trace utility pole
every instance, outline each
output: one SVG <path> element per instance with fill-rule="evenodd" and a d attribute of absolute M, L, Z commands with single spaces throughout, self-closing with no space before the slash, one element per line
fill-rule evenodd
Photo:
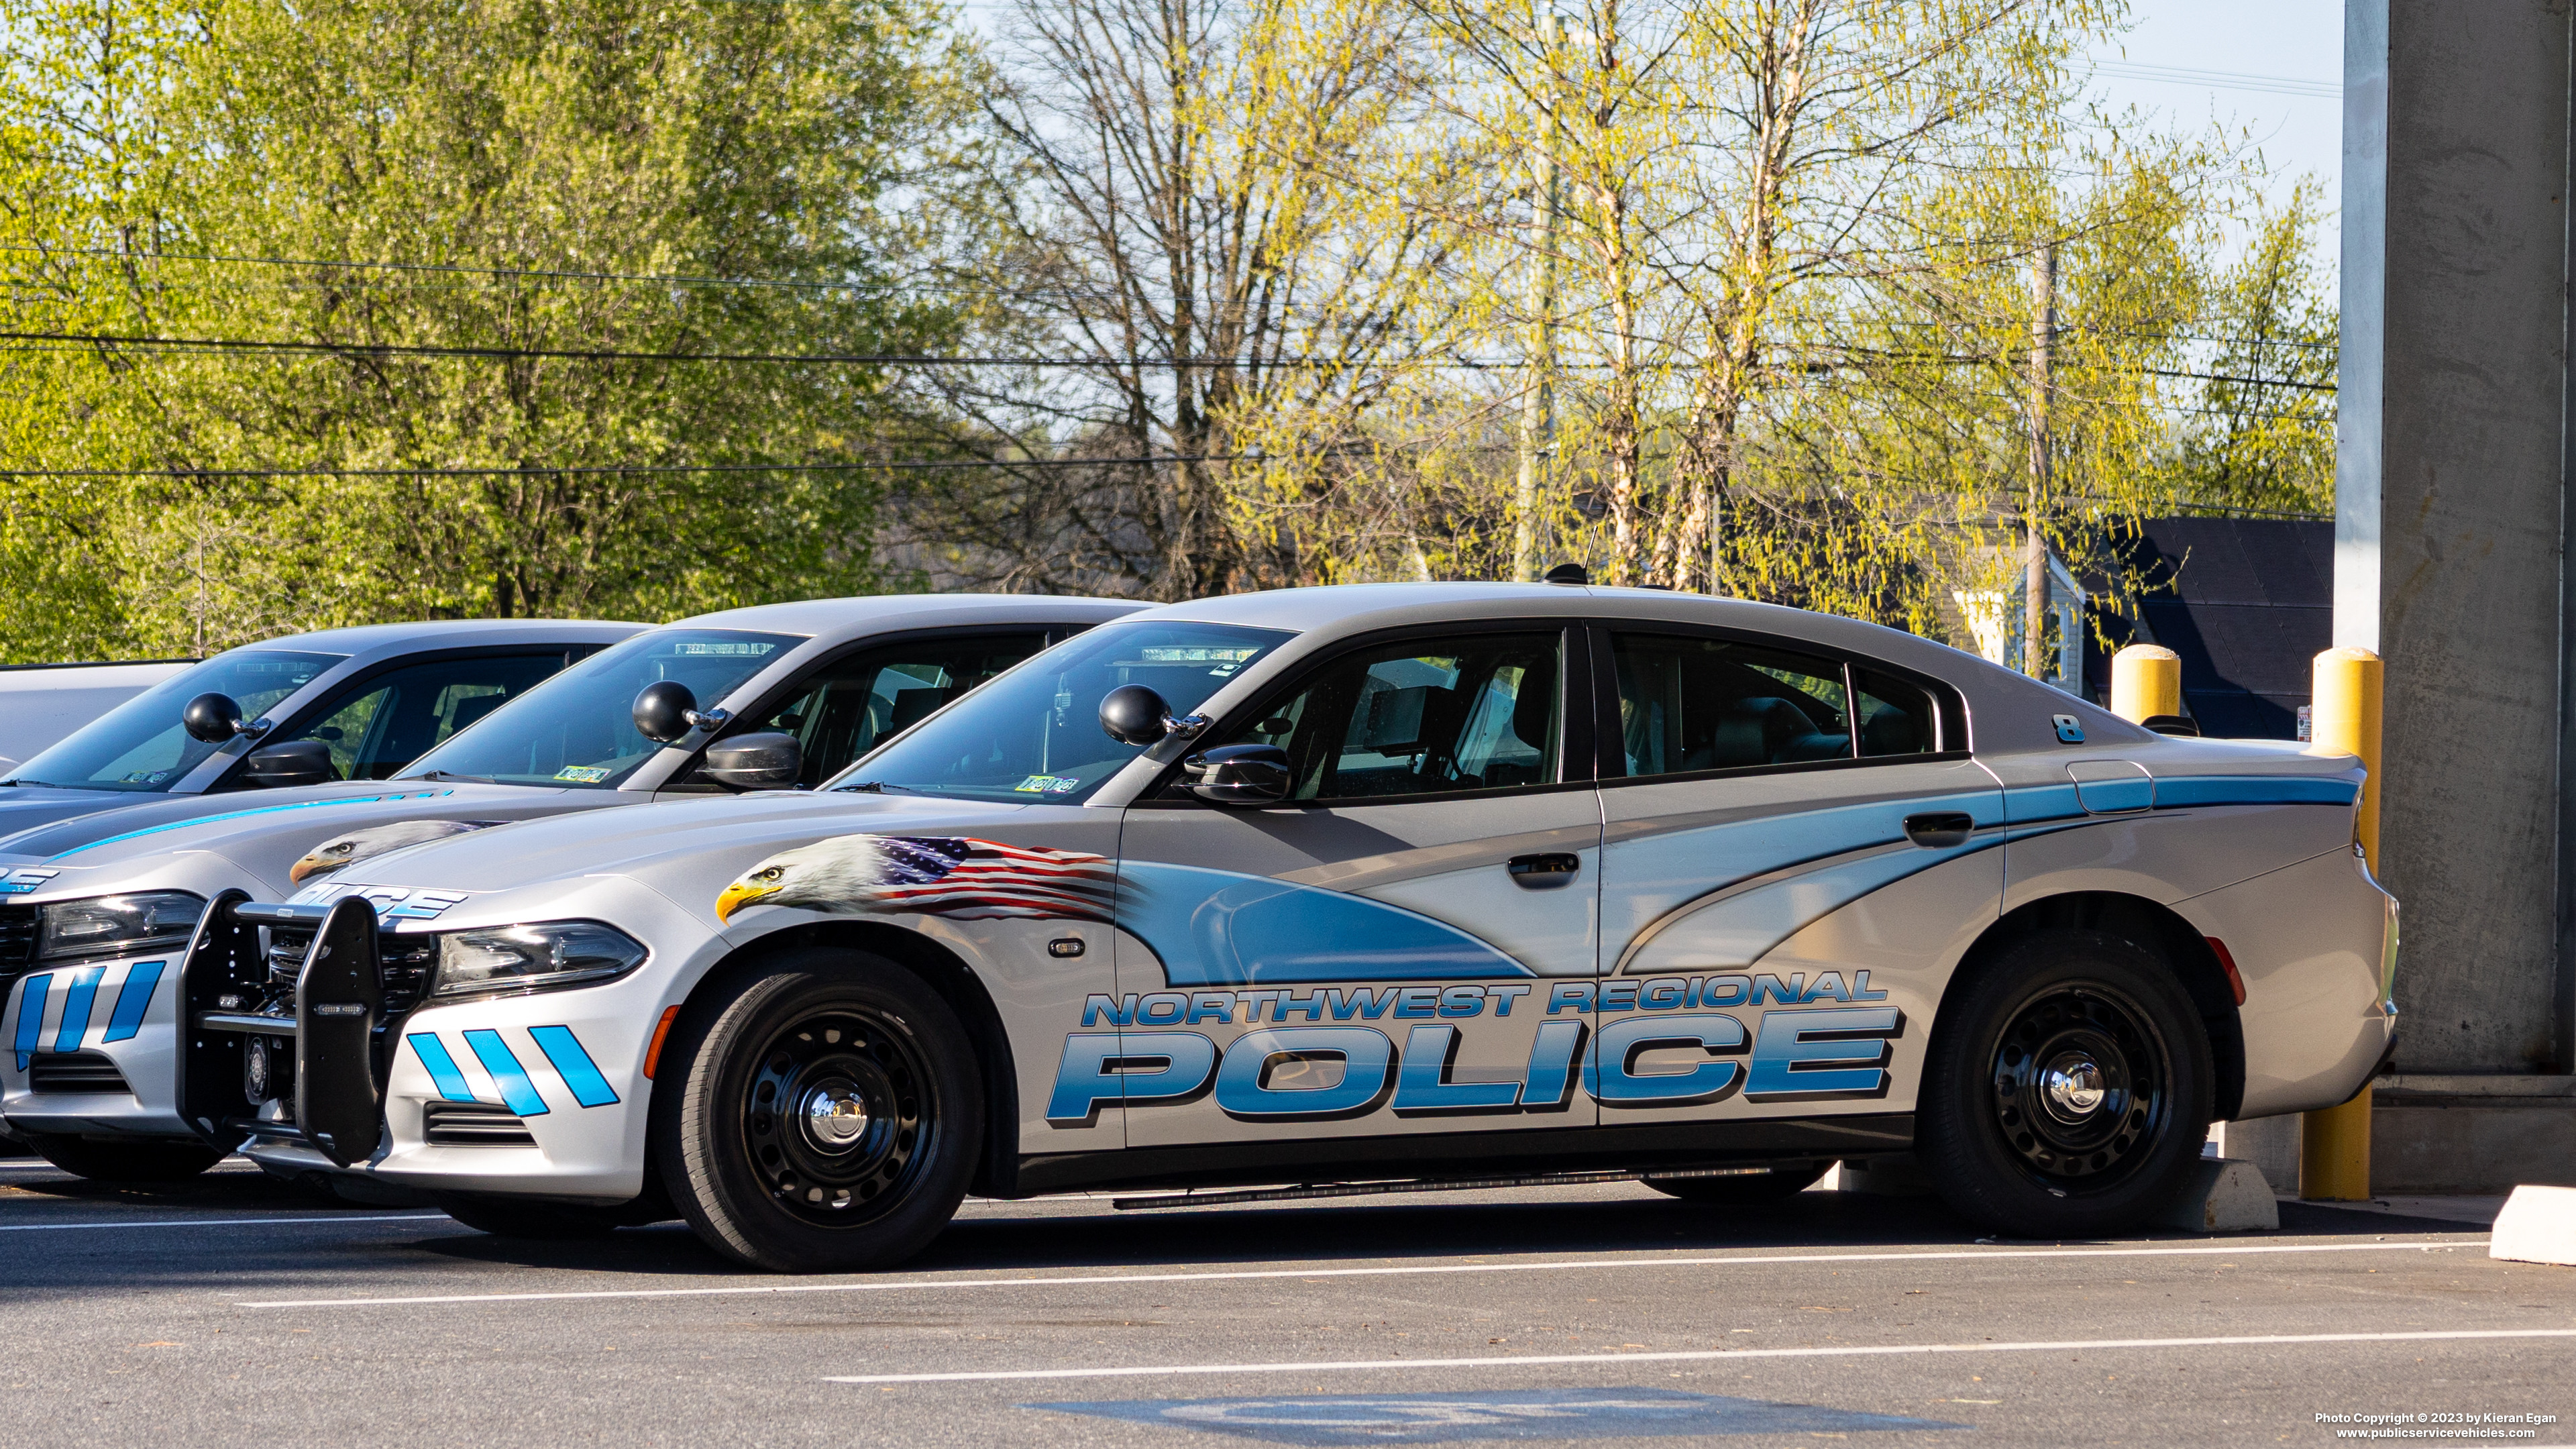
<path fill-rule="evenodd" d="M 1545 111 L 1529 156 L 1534 217 L 1532 254 L 1526 280 L 1525 309 L 1530 318 L 1530 368 L 1533 375 L 1523 401 L 1514 504 L 1513 578 L 1530 583 L 1540 579 L 1539 508 L 1554 441 L 1552 387 L 1554 365 L 1555 249 L 1559 204 L 1556 165 L 1559 131 L 1554 64 L 1560 24 L 1553 10 L 1541 10 L 1537 17 L 1538 48 L 1547 73 L 1539 89 Z"/>
<path fill-rule="evenodd" d="M 2024 507 L 2024 671 L 2033 677 L 2046 678 L 2051 672 L 2045 659 L 2048 580 L 2048 553 L 2043 526 L 2050 482 L 2049 402 L 2053 335 L 2055 328 L 2055 243 L 2044 243 L 2034 259 L 2032 286 L 2033 311 L 2030 326 L 2030 375 L 2028 489 Z"/>

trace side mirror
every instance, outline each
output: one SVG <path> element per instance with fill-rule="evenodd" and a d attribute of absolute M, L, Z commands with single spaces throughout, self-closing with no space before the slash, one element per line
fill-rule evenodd
<path fill-rule="evenodd" d="M 1214 748 L 1186 760 L 1183 767 L 1189 779 L 1185 787 L 1195 797 L 1222 805 L 1247 806 L 1274 803 L 1287 798 L 1292 782 L 1292 768 L 1285 749 L 1271 744 L 1244 744 Z"/>
<path fill-rule="evenodd" d="M 788 789 L 796 786 L 802 765 L 800 742 L 792 735 L 776 732 L 743 734 L 710 746 L 705 755 L 704 774 L 725 786 L 747 789 Z"/>
<path fill-rule="evenodd" d="M 244 778 L 247 783 L 264 789 L 327 783 L 338 779 L 329 744 L 319 739 L 297 739 L 264 747 L 249 754 L 244 761 Z"/>
<path fill-rule="evenodd" d="M 698 727 L 716 728 L 731 719 L 729 712 L 720 709 L 700 711 L 689 687 L 676 681 L 665 680 L 647 686 L 636 696 L 631 709 L 632 721 L 639 732 L 648 739 L 663 744 L 675 743 Z"/>
<path fill-rule="evenodd" d="M 1102 699 L 1099 709 L 1099 719 L 1104 732 L 1123 745 L 1149 746 L 1159 742 L 1171 731 L 1172 722 L 1167 703 L 1155 690 L 1141 684 L 1129 684 L 1113 689 Z"/>
<path fill-rule="evenodd" d="M 246 723 L 240 705 L 229 696 L 215 691 L 193 697 L 183 709 L 182 728 L 189 737 L 203 743 L 221 744 L 243 735 L 255 737 L 267 731 L 267 721 Z"/>

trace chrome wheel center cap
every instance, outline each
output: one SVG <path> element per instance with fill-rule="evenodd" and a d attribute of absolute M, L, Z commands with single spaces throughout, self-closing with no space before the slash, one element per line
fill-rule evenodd
<path fill-rule="evenodd" d="M 815 1146 L 827 1152 L 846 1152 L 865 1135 L 871 1120 L 865 1101 L 853 1084 L 835 1080 L 816 1085 L 806 1093 L 801 1108 L 806 1135 Z"/>
<path fill-rule="evenodd" d="M 2043 1075 L 2042 1087 L 2052 1112 L 2064 1120 L 2072 1121 L 2091 1114 L 2101 1107 L 2107 1095 L 2099 1066 L 2088 1058 L 2071 1056 L 2052 1064 Z"/>

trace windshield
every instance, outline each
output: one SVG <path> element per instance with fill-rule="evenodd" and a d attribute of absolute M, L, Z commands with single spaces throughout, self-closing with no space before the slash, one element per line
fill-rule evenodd
<path fill-rule="evenodd" d="M 1110 739 L 1097 720 L 1100 701 L 1111 689 L 1141 683 L 1159 692 L 1174 715 L 1187 715 L 1254 661 L 1293 636 L 1285 632 L 1206 623 L 1155 621 L 1104 625 L 1047 651 L 981 688 L 852 767 L 841 789 L 862 783 L 910 793 L 1020 802 L 1078 803 L 1142 750 Z"/>
<path fill-rule="evenodd" d="M 663 746 L 645 738 L 631 722 L 634 698 L 647 685 L 668 680 L 684 683 L 704 710 L 716 707 L 747 680 L 804 640 L 800 637 L 713 629 L 671 628 L 640 634 L 542 683 L 414 762 L 405 775 L 414 779 L 435 773 L 507 783 L 605 789 L 614 788 Z"/>
<path fill-rule="evenodd" d="M 139 792 L 165 792 L 221 746 L 190 739 L 181 725 L 186 702 L 201 693 L 222 693 L 237 701 L 245 720 L 258 720 L 347 656 L 258 650 L 227 652 L 161 682 L 42 752 L 10 777 L 18 784 Z"/>

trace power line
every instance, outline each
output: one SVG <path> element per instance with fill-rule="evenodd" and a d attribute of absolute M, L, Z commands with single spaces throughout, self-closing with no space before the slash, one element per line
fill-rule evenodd
<path fill-rule="evenodd" d="M 2339 99 L 2343 90 L 2340 83 L 2303 78 L 2152 65 L 2119 61 L 2093 61 L 2094 73 L 2110 77 L 2322 99 Z"/>
<path fill-rule="evenodd" d="M 0 331 L 0 341 L 129 347 L 166 353 L 231 352 L 278 356 L 406 356 L 514 360 L 618 361 L 909 366 L 991 366 L 1096 369 L 1152 368 L 1177 370 L 1338 365 L 1335 361 L 1300 358 L 1252 360 L 1217 358 L 1039 358 L 881 353 L 650 352 L 609 349 L 487 347 L 452 345 L 283 341 L 248 339 L 156 337 L 135 335 Z"/>
<path fill-rule="evenodd" d="M 292 468 L 0 470 L 0 478 L 74 479 L 79 478 L 208 478 L 486 476 L 764 472 L 852 472 L 856 471 L 1138 465 L 1196 462 L 1269 461 L 1268 454 L 1223 454 L 1219 455 L 1157 455 L 1030 459 L 891 460 L 876 462 L 812 464 L 664 464 L 489 467 Z"/>

